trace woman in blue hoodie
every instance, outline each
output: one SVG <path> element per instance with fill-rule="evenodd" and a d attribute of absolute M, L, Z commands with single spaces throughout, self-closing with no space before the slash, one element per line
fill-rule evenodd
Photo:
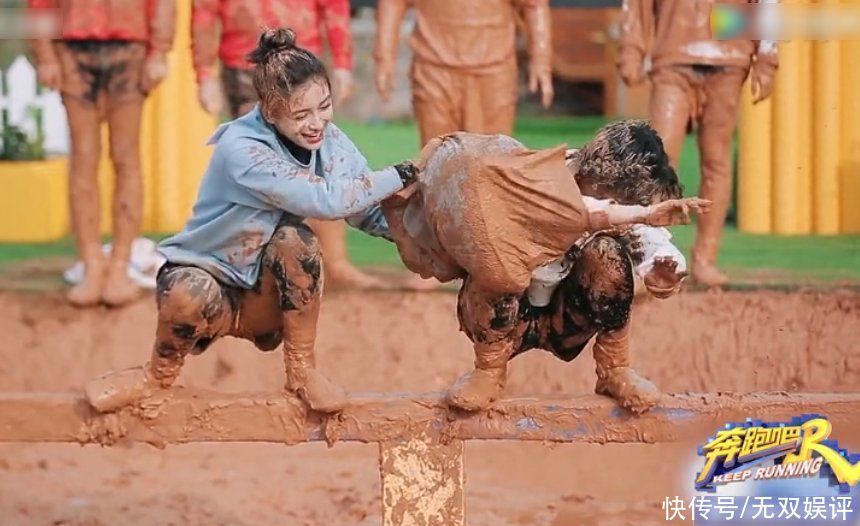
<path fill-rule="evenodd" d="M 219 128 L 209 143 L 216 145 L 190 220 L 183 231 L 161 243 L 159 250 L 168 261 L 158 275 L 157 300 L 159 313 L 155 344 L 148 366 L 105 377 L 86 386 L 89 399 L 98 410 L 109 410 L 134 401 L 153 389 L 172 385 L 187 354 L 200 354 L 216 339 L 226 335 L 250 339 L 260 350 L 269 351 L 284 343 L 287 389 L 302 398 L 312 409 L 329 413 L 341 410 L 347 402 L 346 393 L 314 368 L 314 346 L 324 277 L 319 245 L 314 233 L 304 222 L 304 218 L 341 219 L 372 235 L 388 237 L 388 226 L 378 204 L 412 181 L 418 169 L 409 161 L 375 172 L 348 137 L 331 122 L 333 114 L 330 81 L 324 66 L 315 55 L 295 45 L 295 33 L 288 29 L 266 30 L 249 59 L 255 64 L 254 83 L 261 102 L 252 112 Z"/>

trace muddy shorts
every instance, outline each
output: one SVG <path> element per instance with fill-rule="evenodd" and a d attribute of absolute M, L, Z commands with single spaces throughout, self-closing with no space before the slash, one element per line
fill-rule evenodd
<path fill-rule="evenodd" d="M 143 101 L 145 94 L 141 88 L 141 78 L 147 51 L 146 44 L 140 42 L 113 40 L 70 40 L 58 42 L 56 46 L 62 70 L 62 83 L 60 91 L 66 96 L 79 98 L 94 104 L 105 102 L 110 105 L 128 102 Z"/>
<path fill-rule="evenodd" d="M 247 112 L 258 100 L 257 94 L 253 82 L 253 74 L 252 70 L 227 67 L 222 65 L 221 72 L 221 78 L 224 94 L 227 101 L 231 117 L 237 118 Z"/>

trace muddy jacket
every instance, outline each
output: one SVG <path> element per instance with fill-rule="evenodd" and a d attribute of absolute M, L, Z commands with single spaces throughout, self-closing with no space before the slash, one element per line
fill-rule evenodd
<path fill-rule="evenodd" d="M 313 152 L 309 163 L 305 166 L 295 159 L 256 107 L 246 115 L 219 128 L 210 141 L 215 147 L 210 163 L 203 178 L 192 216 L 183 231 L 161 243 L 158 250 L 169 262 L 200 267 L 226 283 L 251 289 L 257 282 L 263 250 L 286 213 L 298 218 L 346 219 L 348 223 L 372 235 L 388 236 L 388 224 L 376 203 L 403 188 L 400 176 L 393 167 L 371 172 L 366 160 L 346 135 L 332 123 L 326 127 L 321 148 Z"/>
<path fill-rule="evenodd" d="M 377 60 L 392 60 L 396 53 L 402 19 L 409 3 L 415 7 L 416 23 L 410 42 L 416 60 L 433 64 L 457 68 L 474 68 L 499 65 L 515 58 L 516 15 L 519 10 L 549 10 L 548 0 L 486 0 L 472 1 L 452 0 L 379 0 L 377 10 L 378 36 L 375 54 Z M 530 27 L 531 44 L 530 51 L 533 59 L 549 61 L 549 27 Z"/>
<path fill-rule="evenodd" d="M 255 48 L 263 28 L 290 27 L 296 32 L 298 45 L 319 56 L 323 52 L 322 31 L 324 27 L 335 69 L 352 69 L 352 39 L 350 31 L 349 0 L 193 0 L 192 24 L 193 56 L 199 82 L 212 74 L 218 58 L 229 67 L 245 69 L 251 67 L 245 57 Z"/>
<path fill-rule="evenodd" d="M 705 65 L 749 67 L 754 60 L 775 68 L 777 64 L 776 47 L 771 42 L 748 40 L 712 40 L 710 25 L 710 17 L 713 0 L 623 0 L 620 60 L 642 61 L 647 54 L 651 57 L 652 69 L 675 65 Z M 724 3 L 756 3 L 756 0 L 723 0 Z"/>
<path fill-rule="evenodd" d="M 61 38 L 65 40 L 125 40 L 145 42 L 150 52 L 168 52 L 172 46 L 175 30 L 175 0 L 28 0 L 29 7 L 34 10 L 59 8 L 62 19 Z M 51 59 L 50 41 L 38 41 L 34 46 L 38 61 Z"/>

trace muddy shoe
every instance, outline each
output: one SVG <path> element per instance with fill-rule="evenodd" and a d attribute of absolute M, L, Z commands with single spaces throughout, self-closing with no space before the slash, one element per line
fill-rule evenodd
<path fill-rule="evenodd" d="M 348 404 L 348 396 L 346 392 L 343 388 L 327 379 L 327 378 L 315 369 L 310 368 L 306 370 L 304 380 L 298 388 L 291 388 L 288 384 L 287 389 L 294 392 L 314 410 L 324 413 L 335 413 L 343 409 Z"/>
<path fill-rule="evenodd" d="M 110 412 L 132 404 L 147 396 L 151 388 L 144 368 L 140 366 L 116 372 L 112 372 L 88 382 L 84 388 L 86 397 L 91 405 L 100 412 Z"/>
<path fill-rule="evenodd" d="M 656 405 L 662 395 L 654 384 L 628 367 L 616 367 L 608 371 L 604 377 L 598 379 L 595 389 L 596 393 L 614 398 L 621 406 L 636 414 L 644 413 Z"/>
<path fill-rule="evenodd" d="M 503 394 L 505 379 L 506 369 L 476 369 L 463 376 L 452 386 L 447 395 L 449 405 L 468 411 L 477 411 L 486 409 Z"/>

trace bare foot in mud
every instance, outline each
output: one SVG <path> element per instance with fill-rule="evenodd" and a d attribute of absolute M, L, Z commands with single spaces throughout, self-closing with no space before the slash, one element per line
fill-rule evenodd
<path fill-rule="evenodd" d="M 692 276 L 694 281 L 699 284 L 708 288 L 716 288 L 725 286 L 728 282 L 728 277 L 723 273 L 714 265 L 694 265 L 692 269 Z"/>
<path fill-rule="evenodd" d="M 101 300 L 106 278 L 105 273 L 105 267 L 103 263 L 90 263 L 86 265 L 84 278 L 82 282 L 72 287 L 66 294 L 67 299 L 74 307 L 85 308 L 92 307 L 98 305 Z"/>
<path fill-rule="evenodd" d="M 342 263 L 328 264 L 325 267 L 325 276 L 326 286 L 333 289 L 357 289 L 361 290 L 370 289 L 383 289 L 388 287 L 388 284 L 383 280 L 379 278 L 365 273 L 348 262 L 340 262 Z"/>
<path fill-rule="evenodd" d="M 101 301 L 110 307 L 120 307 L 128 304 L 139 298 L 142 290 L 133 282 L 129 278 L 127 274 L 127 262 L 111 262 L 107 270 L 105 285 L 101 297 Z"/>

